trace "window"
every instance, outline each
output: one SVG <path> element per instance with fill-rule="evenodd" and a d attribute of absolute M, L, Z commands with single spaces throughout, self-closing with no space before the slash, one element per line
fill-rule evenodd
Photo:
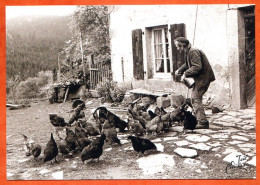
<path fill-rule="evenodd" d="M 166 76 L 169 76 L 171 71 L 171 64 L 169 56 L 169 39 L 168 27 L 159 27 L 152 29 L 152 36 L 153 40 L 152 44 L 153 50 L 153 60 L 155 68 L 154 67 L 155 75 L 160 75 L 160 77 L 163 77 L 162 73 L 163 74 Z"/>

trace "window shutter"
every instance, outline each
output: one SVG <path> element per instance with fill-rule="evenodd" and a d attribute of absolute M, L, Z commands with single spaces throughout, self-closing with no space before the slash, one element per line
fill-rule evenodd
<path fill-rule="evenodd" d="M 175 71 L 185 63 L 184 57 L 184 53 L 183 52 L 181 53 L 178 51 L 174 43 L 174 39 L 176 39 L 178 37 L 185 37 L 186 39 L 186 29 L 185 24 L 181 23 L 183 24 L 176 24 L 170 25 L 171 41 L 172 52 L 173 72 L 173 78 L 175 82 Z"/>
<path fill-rule="evenodd" d="M 132 42 L 133 60 L 133 68 L 134 78 L 139 80 L 143 80 L 144 78 L 144 73 L 143 56 L 143 50 L 142 35 L 142 31 L 141 29 L 137 29 L 132 31 Z"/>

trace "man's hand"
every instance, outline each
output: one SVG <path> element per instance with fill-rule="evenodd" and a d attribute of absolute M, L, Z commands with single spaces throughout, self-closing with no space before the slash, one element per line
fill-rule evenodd
<path fill-rule="evenodd" d="M 184 82 L 185 75 L 184 73 L 181 77 L 181 82 Z"/>
<path fill-rule="evenodd" d="M 175 74 L 176 75 L 180 74 L 178 69 L 177 71 L 176 69 Z"/>

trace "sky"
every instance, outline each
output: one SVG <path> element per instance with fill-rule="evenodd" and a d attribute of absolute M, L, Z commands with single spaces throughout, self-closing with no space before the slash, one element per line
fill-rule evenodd
<path fill-rule="evenodd" d="M 6 6 L 6 17 L 7 19 L 22 16 L 27 16 L 42 15 L 46 16 L 51 15 L 55 15 L 60 16 L 72 14 L 76 8 L 76 6 L 72 6 L 64 5 L 62 6 Z"/>

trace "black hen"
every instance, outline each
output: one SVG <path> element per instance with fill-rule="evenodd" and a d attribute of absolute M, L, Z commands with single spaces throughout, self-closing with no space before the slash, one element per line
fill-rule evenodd
<path fill-rule="evenodd" d="M 63 154 L 62 155 L 62 156 L 66 156 L 70 153 L 69 148 L 69 147 L 65 141 L 64 140 L 61 140 L 56 142 L 57 144 L 59 153 Z"/>
<path fill-rule="evenodd" d="M 183 132 L 186 133 L 186 130 L 192 130 L 193 133 L 193 131 L 196 127 L 197 123 L 197 120 L 195 116 L 194 115 L 193 116 L 191 112 L 184 110 L 183 109 L 183 114 L 182 118 L 183 116 L 182 120 L 183 118 L 182 122 L 184 127 Z"/>
<path fill-rule="evenodd" d="M 92 161 L 97 158 L 99 162 L 99 157 L 101 156 L 103 152 L 103 148 L 104 142 L 106 138 L 105 134 L 102 134 L 100 137 L 93 141 L 92 142 L 91 144 L 84 148 L 82 152 L 80 157 L 81 157 L 82 162 L 84 163 L 85 160 L 92 159 Z"/>
<path fill-rule="evenodd" d="M 86 137 L 79 137 L 81 138 L 77 138 L 76 143 L 77 148 L 81 151 L 87 146 L 90 144 L 91 144 L 92 141 Z"/>
<path fill-rule="evenodd" d="M 44 152 L 44 162 L 51 161 L 49 160 L 55 159 L 56 162 L 56 157 L 58 154 L 58 148 L 56 143 L 53 137 L 53 135 L 51 132 L 51 137 L 47 144 L 45 149 Z"/>
<path fill-rule="evenodd" d="M 140 151 L 143 155 L 145 151 L 152 150 L 152 149 L 156 150 L 157 148 L 154 143 L 147 139 L 133 136 L 128 136 L 128 139 L 130 139 L 132 143 L 132 145 L 135 151 L 139 153 Z"/>
<path fill-rule="evenodd" d="M 76 149 L 76 138 L 77 140 L 75 133 L 71 130 L 67 128 L 66 129 L 66 136 L 65 140 L 70 150 L 71 151 Z"/>
<path fill-rule="evenodd" d="M 150 110 L 148 110 L 148 114 L 149 114 L 151 119 L 152 119 L 158 115 L 156 114 Z"/>
<path fill-rule="evenodd" d="M 49 113 L 51 114 L 49 114 L 49 118 L 51 122 L 51 124 L 55 127 L 65 127 L 67 124 L 64 119 L 63 117 L 59 116 L 56 114 Z"/>
<path fill-rule="evenodd" d="M 82 104 L 82 107 L 85 108 L 85 102 L 83 100 L 77 99 L 79 100 L 75 100 L 72 104 L 72 108 L 75 109 L 78 105 Z"/>

